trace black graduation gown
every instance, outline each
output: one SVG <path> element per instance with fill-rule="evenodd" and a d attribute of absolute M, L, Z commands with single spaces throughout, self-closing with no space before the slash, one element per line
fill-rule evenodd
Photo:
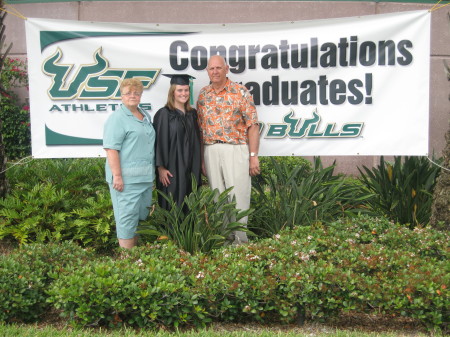
<path fill-rule="evenodd" d="M 167 195 L 171 194 L 178 205 L 181 205 L 185 196 L 191 193 L 192 189 L 192 181 L 191 177 L 193 174 L 198 184 L 200 183 L 201 164 L 200 149 L 200 140 L 196 109 L 184 113 L 178 110 L 170 110 L 166 107 L 158 110 L 155 115 L 153 124 L 156 132 L 156 140 L 155 144 L 156 148 L 156 167 L 162 166 L 169 170 L 173 176 L 168 187 L 164 187 L 159 180 L 159 175 L 157 169 L 156 187 Z M 167 202 L 162 196 L 158 195 L 158 202 L 160 206 L 166 209 L 170 208 Z"/>

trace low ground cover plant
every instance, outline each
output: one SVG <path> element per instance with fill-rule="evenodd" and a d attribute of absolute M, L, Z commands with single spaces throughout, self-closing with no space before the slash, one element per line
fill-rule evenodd
<path fill-rule="evenodd" d="M 120 259 L 109 258 L 98 261 L 92 261 L 84 266 L 67 272 L 54 282 L 48 291 L 49 301 L 76 325 L 80 326 L 96 325 L 113 327 L 124 326 L 155 328 L 162 326 L 173 327 L 187 324 L 201 326 L 208 321 L 203 309 L 197 305 L 196 296 L 190 289 L 188 277 L 183 273 L 180 259 L 183 254 L 172 245 L 157 245 L 139 249 Z"/>
<path fill-rule="evenodd" d="M 74 266 L 78 267 L 84 264 L 89 260 L 95 260 L 96 258 L 92 250 L 82 248 L 72 242 L 67 241 L 61 243 L 31 244 L 18 248 L 8 255 L 1 256 L 0 261 L 0 321 L 4 321 L 8 322 L 13 321 L 29 322 L 38 321 L 50 308 L 47 302 L 48 295 L 46 293 L 48 288 L 55 278 L 62 273 Z"/>
<path fill-rule="evenodd" d="M 150 244 L 113 256 L 102 256 L 85 260 L 49 270 L 44 269 L 37 277 L 41 279 L 38 296 L 34 296 L 36 303 L 44 301 L 60 312 L 75 326 L 121 326 L 150 327 L 203 326 L 209 322 L 246 322 L 253 321 L 266 323 L 328 320 L 344 311 L 371 313 L 412 317 L 431 329 L 446 329 L 448 323 L 449 291 L 448 249 L 449 237 L 447 233 L 428 228 L 412 231 L 387 219 L 360 216 L 353 219 L 343 219 L 326 225 L 298 226 L 266 239 L 244 246 L 219 248 L 211 254 L 189 254 L 172 243 Z M 18 276 L 12 265 L 3 262 L 2 274 Z M 5 284 L 9 296 L 20 289 Z M 6 321 L 21 320 L 23 316 L 2 317 Z M 30 302 L 18 300 L 17 306 L 31 307 Z M 54 261 L 53 265 L 62 266 L 59 262 Z M 1 257 L 6 261 L 12 261 L 7 257 Z"/>

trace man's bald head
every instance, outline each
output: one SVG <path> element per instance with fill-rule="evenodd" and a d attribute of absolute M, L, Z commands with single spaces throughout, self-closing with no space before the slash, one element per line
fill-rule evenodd
<path fill-rule="evenodd" d="M 209 60 L 207 70 L 210 80 L 214 88 L 218 89 L 224 86 L 227 80 L 227 75 L 229 68 L 225 60 L 222 56 L 218 55 L 212 55 Z"/>

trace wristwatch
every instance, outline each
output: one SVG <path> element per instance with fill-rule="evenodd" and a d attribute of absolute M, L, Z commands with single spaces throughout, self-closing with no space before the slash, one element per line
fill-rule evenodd
<path fill-rule="evenodd" d="M 257 157 L 258 155 L 258 154 L 254 152 L 250 152 L 250 157 Z"/>

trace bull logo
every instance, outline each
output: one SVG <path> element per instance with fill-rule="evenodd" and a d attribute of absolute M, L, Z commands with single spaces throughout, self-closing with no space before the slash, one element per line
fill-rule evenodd
<path fill-rule="evenodd" d="M 59 47 L 54 54 L 53 54 L 44 61 L 42 69 L 44 73 L 52 78 L 52 84 L 48 90 L 48 94 L 52 99 L 57 100 L 86 99 L 104 100 L 113 99 L 120 99 L 120 95 L 119 86 L 121 81 L 127 78 L 137 78 L 141 80 L 145 90 L 149 88 L 155 81 L 161 69 L 147 68 L 134 68 L 130 69 L 116 68 L 110 68 L 108 60 L 101 54 L 102 48 L 98 49 L 93 55 L 94 63 L 79 66 L 76 72 L 71 76 L 74 66 L 73 64 L 59 64 L 63 54 Z"/>

